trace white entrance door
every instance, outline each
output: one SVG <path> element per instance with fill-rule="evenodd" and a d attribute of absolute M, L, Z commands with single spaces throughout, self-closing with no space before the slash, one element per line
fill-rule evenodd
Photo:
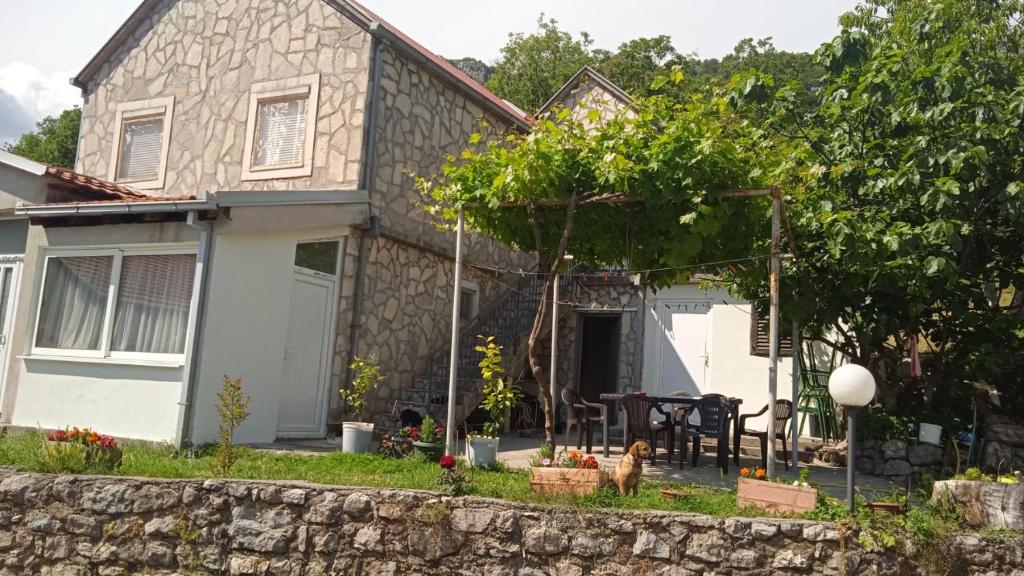
<path fill-rule="evenodd" d="M 21 263 L 17 261 L 0 262 L 0 401 L 3 397 L 10 354 L 10 344 L 17 297 L 18 282 L 20 274 Z"/>
<path fill-rule="evenodd" d="M 336 278 L 312 271 L 296 268 L 291 292 L 290 313 L 285 356 L 285 374 L 278 420 L 278 437 L 323 437 L 326 433 L 326 416 L 328 404 L 328 388 L 329 384 Z"/>
<path fill-rule="evenodd" d="M 660 350 L 660 394 L 667 395 L 676 392 L 684 392 L 697 395 L 709 392 L 706 385 L 708 352 L 707 348 L 710 302 L 680 301 L 659 302 L 659 318 L 662 331 Z"/>

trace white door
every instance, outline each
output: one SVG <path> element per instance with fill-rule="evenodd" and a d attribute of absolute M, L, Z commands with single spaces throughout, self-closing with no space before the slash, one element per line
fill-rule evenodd
<path fill-rule="evenodd" d="M 335 308 L 335 278 L 309 270 L 296 268 L 291 293 L 289 322 L 285 355 L 285 373 L 278 420 L 278 437 L 325 437 L 333 325 L 332 320 Z"/>
<path fill-rule="evenodd" d="M 679 301 L 659 302 L 659 318 L 661 327 L 660 364 L 660 388 L 658 393 L 666 395 L 676 392 L 684 392 L 695 395 L 707 393 L 708 327 L 708 318 L 711 306 L 709 302 Z"/>
<path fill-rule="evenodd" d="M 10 355 L 10 344 L 16 305 L 18 282 L 20 274 L 21 262 L 2 262 L 0 266 L 0 400 L 2 400 L 5 387 L 8 366 Z"/>

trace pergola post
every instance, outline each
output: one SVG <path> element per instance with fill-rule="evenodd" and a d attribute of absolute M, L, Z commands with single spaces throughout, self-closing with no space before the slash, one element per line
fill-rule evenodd
<path fill-rule="evenodd" d="M 800 355 L 802 352 L 802 346 L 800 330 L 798 322 L 794 320 L 792 326 L 792 344 L 793 348 L 791 373 L 792 375 L 792 395 L 791 395 L 793 411 L 790 423 L 791 428 L 790 432 L 791 452 L 795 470 L 797 468 L 799 451 L 799 436 L 798 409 L 800 398 L 800 385 L 801 371 Z"/>
<path fill-rule="evenodd" d="M 775 188 L 771 194 L 773 202 L 770 271 L 769 358 L 769 417 L 767 431 L 768 438 L 766 460 L 766 473 L 769 478 L 775 476 L 775 450 L 777 430 L 777 424 L 775 416 L 775 406 L 777 398 L 778 375 L 779 327 L 779 290 L 781 262 L 781 205 L 782 201 L 781 193 Z"/>
<path fill-rule="evenodd" d="M 448 399 L 446 429 L 446 454 L 454 455 L 456 451 L 455 418 L 459 352 L 458 347 L 460 332 L 461 287 L 462 281 L 463 251 L 464 219 L 464 209 L 460 206 L 458 213 L 456 236 L 456 243 L 453 297 L 453 309 L 451 333 L 450 367 L 449 374 Z"/>

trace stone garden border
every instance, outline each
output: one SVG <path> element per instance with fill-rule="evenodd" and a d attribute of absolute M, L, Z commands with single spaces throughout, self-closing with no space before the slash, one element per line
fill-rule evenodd
<path fill-rule="evenodd" d="M 695 574 L 924 574 L 893 550 L 880 553 L 860 549 L 855 538 L 846 538 L 841 552 L 839 528 L 834 524 L 799 520 L 724 518 L 666 512 L 588 511 L 564 507 L 547 507 L 471 497 L 451 498 L 428 492 L 319 486 L 311 484 L 236 480 L 176 480 L 46 475 L 0 470 L 0 574 L 46 574 L 74 576 L 189 573 L 238 574 L 423 574 L 542 575 L 621 574 L 679 576 Z M 1024 543 L 964 535 L 955 544 L 966 574 L 998 574 L 1024 576 Z"/>

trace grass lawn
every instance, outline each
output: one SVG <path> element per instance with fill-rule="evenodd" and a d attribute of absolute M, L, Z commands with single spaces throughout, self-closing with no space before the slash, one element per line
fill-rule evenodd
<path fill-rule="evenodd" d="M 216 472 L 212 449 L 200 449 L 181 454 L 172 448 L 138 443 L 126 443 L 121 445 L 124 453 L 122 465 L 114 471 L 101 473 L 123 476 L 167 478 L 202 478 L 223 477 L 243 479 L 302 481 L 327 485 L 438 490 L 439 466 L 420 458 L 394 459 L 371 454 L 346 454 L 338 452 L 319 455 L 304 455 L 240 448 L 240 458 L 226 476 Z M 471 482 L 466 490 L 469 495 L 543 504 L 569 505 L 580 508 L 610 508 L 681 511 L 719 516 L 764 516 L 758 509 L 739 509 L 734 492 L 711 488 L 689 487 L 695 496 L 682 500 L 668 502 L 661 496 L 660 489 L 673 486 L 661 483 L 643 482 L 638 497 L 622 497 L 613 489 L 607 488 L 593 495 L 581 497 L 554 497 L 538 495 L 530 491 L 528 471 L 517 469 L 480 470 L 470 469 L 466 472 Z M 33 472 L 54 472 L 39 458 L 44 436 L 37 432 L 0 435 L 0 465 Z M 91 470 L 74 470 L 85 474 Z"/>

